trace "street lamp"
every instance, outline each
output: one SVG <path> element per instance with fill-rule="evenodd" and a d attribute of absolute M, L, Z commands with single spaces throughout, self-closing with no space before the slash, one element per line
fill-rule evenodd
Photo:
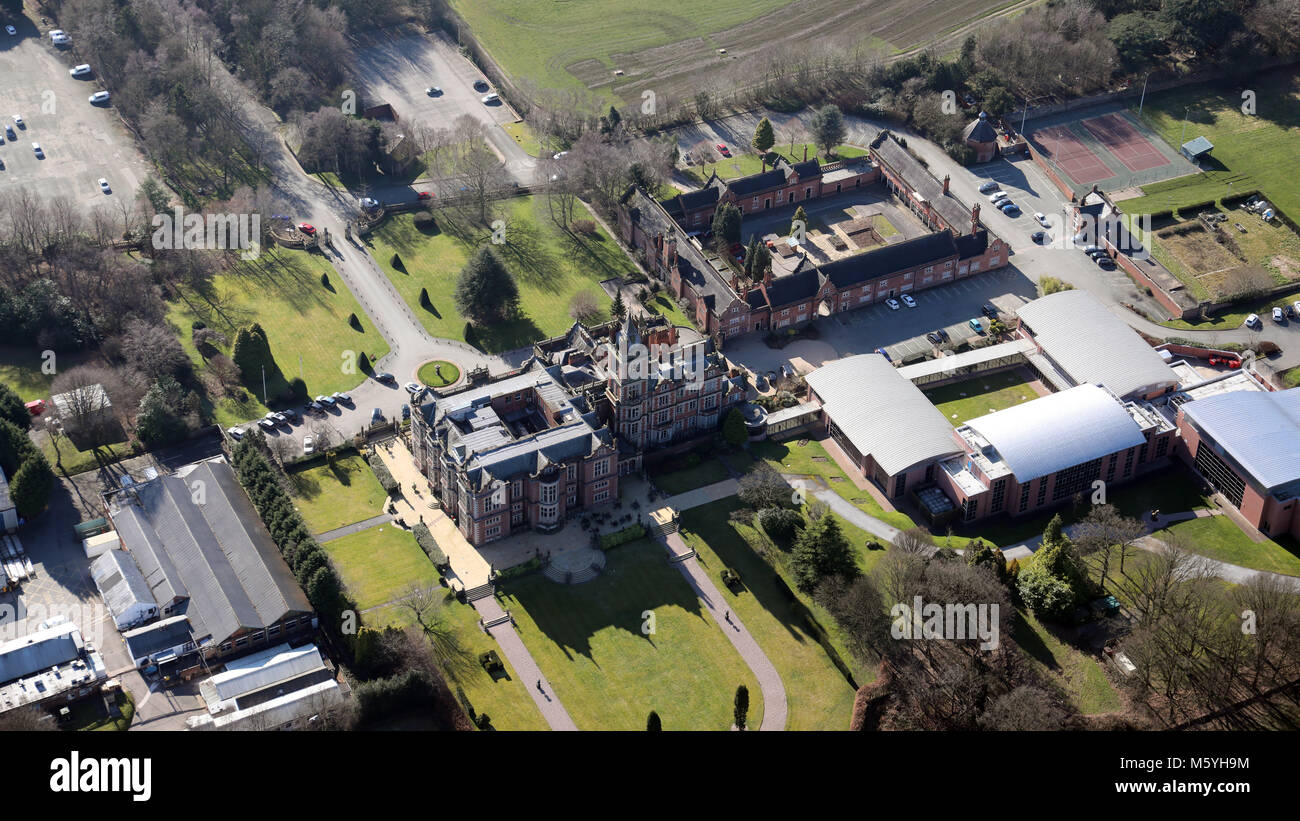
<path fill-rule="evenodd" d="M 1139 120 L 1141 120 L 1142 112 L 1147 85 L 1150 75 L 1149 71 L 1144 80 L 1144 84 L 1141 96 L 1138 114 L 1137 115 Z"/>
<path fill-rule="evenodd" d="M 1183 125 L 1182 132 L 1180 136 L 1180 150 L 1185 141 L 1185 133 L 1187 122 L 1188 114 L 1190 110 L 1190 106 L 1185 108 L 1185 113 Z"/>

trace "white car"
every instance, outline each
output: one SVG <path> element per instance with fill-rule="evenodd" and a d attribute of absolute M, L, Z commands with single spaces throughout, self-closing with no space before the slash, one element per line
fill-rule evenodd
<path fill-rule="evenodd" d="M 908 294 L 904 294 L 900 296 L 903 304 L 910 308 L 915 308 L 917 304 L 913 297 Z"/>
<path fill-rule="evenodd" d="M 413 395 L 420 391 L 423 387 L 418 383 L 413 381 L 405 384 L 404 388 L 408 393 Z"/>
<path fill-rule="evenodd" d="M 98 180 L 98 184 L 102 192 L 106 194 L 111 194 L 111 188 L 106 178 L 101 178 Z"/>
<path fill-rule="evenodd" d="M 885 304 L 892 310 L 899 310 L 900 306 L 899 302 L 895 299 L 891 298 L 885 299 Z"/>
<path fill-rule="evenodd" d="M 14 122 L 17 127 L 21 129 L 25 128 L 25 122 L 21 115 L 14 114 L 13 117 Z"/>
<path fill-rule="evenodd" d="M 990 203 L 995 204 L 1005 199 L 1009 199 L 1009 197 L 1004 191 L 997 191 L 988 197 Z"/>
<path fill-rule="evenodd" d="M 89 102 L 94 104 L 107 102 L 110 98 L 110 93 L 106 91 L 99 91 L 89 96 Z"/>
<path fill-rule="evenodd" d="M 240 427 L 232 427 L 227 429 L 227 433 L 234 439 L 238 440 L 245 434 L 245 430 Z"/>
<path fill-rule="evenodd" d="M 500 98 L 497 93 L 490 93 L 485 95 L 481 98 L 481 102 L 486 105 L 492 104 L 498 102 Z"/>
<path fill-rule="evenodd" d="M 553 160 L 560 160 L 567 156 L 569 152 L 567 151 L 561 151 L 553 155 Z"/>
<path fill-rule="evenodd" d="M 304 455 L 309 455 L 313 453 L 315 449 L 315 444 L 312 436 L 305 436 L 303 440 L 303 445 Z"/>
<path fill-rule="evenodd" d="M 1300 300 L 1298 300 L 1293 303 L 1293 308 L 1296 313 L 1298 319 L 1300 319 Z"/>
<path fill-rule="evenodd" d="M 1034 217 L 1039 223 L 1045 227 L 1050 227 L 1050 225 L 1046 215 L 1040 212 L 1035 212 Z"/>
<path fill-rule="evenodd" d="M 439 96 L 443 93 L 441 88 L 437 86 L 433 86 L 426 88 L 426 94 L 429 96 Z"/>
<path fill-rule="evenodd" d="M 1282 323 L 1284 320 L 1284 313 L 1281 307 L 1275 307 L 1272 308 L 1272 318 L 1275 323 Z"/>
<path fill-rule="evenodd" d="M 34 153 L 37 158 L 44 159 L 45 156 L 41 147 L 38 142 L 33 142 L 32 146 Z"/>
<path fill-rule="evenodd" d="M 70 75 L 73 77 L 78 77 L 89 76 L 92 72 L 89 64 L 80 64 L 69 70 Z"/>
<path fill-rule="evenodd" d="M 1253 328 L 1260 325 L 1260 319 L 1258 315 L 1253 313 L 1245 317 L 1244 326 Z"/>
<path fill-rule="evenodd" d="M 7 34 L 11 36 L 17 36 L 17 29 L 12 25 L 6 25 L 5 28 Z"/>

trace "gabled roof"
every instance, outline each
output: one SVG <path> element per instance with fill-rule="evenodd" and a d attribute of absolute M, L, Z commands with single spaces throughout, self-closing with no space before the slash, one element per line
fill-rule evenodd
<path fill-rule="evenodd" d="M 135 605 L 156 606 L 151 590 L 135 562 L 125 550 L 112 549 L 99 556 L 91 564 L 92 579 L 112 614 L 117 618 L 126 613 Z"/>
<path fill-rule="evenodd" d="M 815 267 L 810 267 L 803 270 L 775 279 L 772 284 L 766 286 L 767 297 L 773 307 L 778 307 L 799 302 L 814 297 L 820 289 L 822 281 L 820 272 Z"/>
<path fill-rule="evenodd" d="M 968 124 L 963 131 L 963 139 L 980 143 L 989 143 L 997 141 L 997 131 L 988 121 L 986 113 L 981 112 L 978 119 Z"/>
<path fill-rule="evenodd" d="M 780 188 L 786 184 L 786 175 L 784 171 L 778 168 L 759 174 L 738 178 L 727 183 L 727 190 L 739 197 L 749 196 L 764 191 Z"/>
<path fill-rule="evenodd" d="M 954 439 L 953 428 L 922 392 L 879 354 L 862 354 L 834 361 L 815 370 L 806 377 L 809 386 L 821 400 L 828 416 L 861 454 L 870 455 L 887 474 L 893 476 L 919 465 L 962 452 Z"/>
<path fill-rule="evenodd" d="M 815 157 L 808 160 L 792 163 L 790 167 L 794 174 L 802 181 L 808 181 L 822 176 L 822 168 L 818 159 Z"/>
<path fill-rule="evenodd" d="M 1181 407 L 1183 414 L 1220 447 L 1265 490 L 1272 491 L 1292 485 L 1291 491 L 1300 495 L 1300 387 L 1278 392 L 1237 391 L 1215 395 L 1185 403 Z"/>
<path fill-rule="evenodd" d="M 313 610 L 227 462 L 218 460 L 201 462 L 169 475 L 136 485 L 114 497 L 113 523 L 146 579 L 156 602 L 167 603 L 175 597 L 190 598 L 186 611 L 198 637 L 209 635 L 219 644 L 241 629 L 260 630 L 293 613 L 309 613 Z"/>
<path fill-rule="evenodd" d="M 1182 149 L 1193 156 L 1197 156 L 1206 152 L 1213 150 L 1213 145 L 1208 139 L 1203 136 L 1199 136 L 1181 145 Z"/>
<path fill-rule="evenodd" d="M 982 255 L 987 250 L 989 243 L 989 235 L 986 229 L 981 228 L 973 234 L 965 234 L 955 239 L 958 258 L 963 260 Z"/>
<path fill-rule="evenodd" d="M 932 264 L 936 261 L 956 256 L 957 250 L 953 235 L 947 231 L 939 231 L 850 256 L 820 265 L 822 272 L 839 288 L 851 287 L 856 284 L 920 266 Z"/>
<path fill-rule="evenodd" d="M 873 144 L 874 157 L 887 165 L 937 212 L 954 230 L 963 233 L 969 229 L 971 218 L 971 208 L 963 203 L 950 193 L 944 195 L 941 183 L 890 134 L 878 138 L 878 144 Z"/>
<path fill-rule="evenodd" d="M 715 187 L 707 187 L 696 191 L 686 192 L 681 194 L 673 200 L 681 203 L 681 208 L 685 211 L 692 211 L 704 207 L 713 207 L 718 203 L 720 191 Z"/>
<path fill-rule="evenodd" d="M 63 665 L 77 658 L 85 644 L 76 624 L 65 622 L 45 629 L 34 631 L 0 644 L 0 685 Z"/>
<path fill-rule="evenodd" d="M 1104 388 L 1091 384 L 1084 384 L 971 420 L 965 424 L 986 441 L 996 453 L 985 455 L 992 459 L 999 457 L 1015 475 L 1017 482 L 1022 483 L 1129 448 L 1141 445 L 1146 441 L 1142 431 L 1120 400 Z"/>

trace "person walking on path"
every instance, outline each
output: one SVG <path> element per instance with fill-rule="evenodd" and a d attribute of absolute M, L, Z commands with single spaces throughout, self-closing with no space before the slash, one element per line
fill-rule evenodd
<path fill-rule="evenodd" d="M 727 610 L 724 615 L 725 621 L 729 624 L 731 624 L 730 615 L 729 610 Z"/>
<path fill-rule="evenodd" d="M 539 679 L 536 684 L 538 691 L 544 693 L 544 690 L 541 683 L 541 680 Z"/>

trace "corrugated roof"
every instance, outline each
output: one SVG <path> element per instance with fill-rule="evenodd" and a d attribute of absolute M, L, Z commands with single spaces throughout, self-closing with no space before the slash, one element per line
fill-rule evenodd
<path fill-rule="evenodd" d="M 282 644 L 226 664 L 226 670 L 200 683 L 200 693 L 210 710 L 218 708 L 220 704 L 249 692 L 301 675 L 324 666 L 319 650 L 312 644 L 293 649 L 287 644 Z"/>
<path fill-rule="evenodd" d="M 126 614 L 135 606 L 157 607 L 152 593 L 143 575 L 129 554 L 124 550 L 115 549 L 106 551 L 91 563 L 91 574 L 94 582 L 110 611 L 116 619 Z"/>
<path fill-rule="evenodd" d="M 1098 385 L 1085 384 L 971 420 L 965 425 L 984 438 L 1015 475 L 1017 481 L 1023 483 L 1145 442 L 1142 431 L 1116 396 Z"/>
<path fill-rule="evenodd" d="M 1121 397 L 1148 393 L 1178 384 L 1178 378 L 1155 350 L 1092 295 L 1082 290 L 1070 290 L 1045 296 L 1024 305 L 1017 312 L 1022 322 L 1027 325 L 1044 352 L 1077 384 L 1101 383 Z"/>
<path fill-rule="evenodd" d="M 1278 392 L 1239 391 L 1214 395 L 1184 403 L 1181 407 L 1184 414 L 1211 439 L 1219 445 L 1264 488 L 1270 491 L 1295 483 L 1300 485 L 1300 387 Z"/>
<path fill-rule="evenodd" d="M 808 385 L 817 395 L 834 423 L 863 455 L 870 454 L 886 473 L 895 475 L 918 464 L 959 453 L 960 449 L 954 440 L 952 427 L 918 388 L 905 378 L 886 360 L 878 354 L 863 354 L 838 360 L 815 370 L 806 377 Z"/>
<path fill-rule="evenodd" d="M 255 630 L 270 626 L 291 613 L 310 613 L 312 608 L 228 464 L 223 461 L 207 461 L 190 466 L 187 471 L 136 485 L 133 492 L 140 500 L 135 504 L 130 493 L 118 496 L 119 509 L 112 513 L 115 525 L 149 583 L 155 599 L 162 604 L 170 601 L 173 593 L 190 598 L 186 611 L 198 636 L 210 635 L 218 644 L 243 628 Z"/>

